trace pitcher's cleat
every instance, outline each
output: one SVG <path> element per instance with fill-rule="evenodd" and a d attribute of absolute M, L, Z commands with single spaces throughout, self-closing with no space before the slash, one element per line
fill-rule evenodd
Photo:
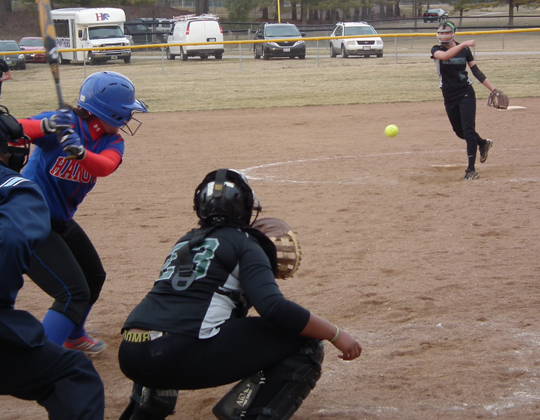
<path fill-rule="evenodd" d="M 475 170 L 466 170 L 465 176 L 463 179 L 463 181 L 473 180 L 479 178 L 479 175 L 477 171 Z"/>
<path fill-rule="evenodd" d="M 485 143 L 484 147 L 480 147 L 480 162 L 483 163 L 487 160 L 488 156 L 489 149 L 492 147 L 493 143 L 493 141 L 489 139 L 486 139 L 486 143 Z"/>

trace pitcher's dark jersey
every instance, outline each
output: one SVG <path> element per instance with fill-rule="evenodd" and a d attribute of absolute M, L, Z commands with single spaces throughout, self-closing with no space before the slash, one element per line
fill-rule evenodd
<path fill-rule="evenodd" d="M 178 241 L 165 261 L 158 279 L 153 288 L 127 318 L 124 329 L 136 328 L 180 334 L 201 339 L 209 338 L 219 333 L 220 326 L 229 319 L 246 316 L 248 307 L 253 306 L 262 318 L 275 326 L 294 333 L 300 333 L 306 326 L 310 315 L 309 311 L 283 297 L 276 283 L 268 258 L 255 238 L 242 230 L 231 227 L 218 227 L 207 236 L 201 246 L 192 249 L 195 279 L 187 285 L 177 277 L 179 263 L 178 250 L 199 231 L 194 229 Z"/>
<path fill-rule="evenodd" d="M 445 100 L 450 100 L 456 97 L 460 97 L 463 93 L 469 89 L 473 82 L 468 76 L 468 72 L 466 70 L 468 61 L 469 62 L 475 61 L 472 53 L 468 47 L 463 48 L 457 55 L 449 60 L 439 60 L 434 58 L 434 53 L 437 51 L 441 51 L 446 52 L 447 50 L 444 46 L 440 45 L 432 46 L 431 53 L 431 58 L 434 59 L 440 80 L 440 86 Z"/>

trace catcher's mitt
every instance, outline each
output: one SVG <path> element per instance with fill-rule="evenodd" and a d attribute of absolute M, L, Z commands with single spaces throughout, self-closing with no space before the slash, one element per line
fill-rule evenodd
<path fill-rule="evenodd" d="M 293 277 L 299 267 L 301 260 L 301 251 L 297 235 L 286 222 L 276 218 L 263 218 L 255 221 L 252 227 L 262 232 L 273 242 L 276 247 L 277 253 L 277 273 L 276 278 L 285 279 Z"/>
<path fill-rule="evenodd" d="M 493 107 L 497 109 L 507 109 L 509 105 L 509 100 L 508 96 L 501 91 L 494 89 L 490 94 L 487 100 L 487 104 L 489 107 Z"/>

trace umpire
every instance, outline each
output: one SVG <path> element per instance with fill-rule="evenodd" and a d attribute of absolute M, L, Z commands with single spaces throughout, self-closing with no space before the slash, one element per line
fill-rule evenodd
<path fill-rule="evenodd" d="M 328 339 L 342 354 L 337 357 L 351 361 L 361 355 L 361 346 L 351 335 L 282 296 L 276 281 L 276 248 L 270 239 L 250 225 L 252 213 L 260 211 L 260 206 L 244 176 L 231 169 L 219 169 L 208 174 L 195 191 L 194 204 L 200 227 L 189 232 L 177 242 L 166 259 L 153 288 L 128 317 L 123 328 L 123 339 L 119 351 L 120 367 L 124 374 L 135 382 L 130 404 L 121 417 L 122 420 L 161 420 L 174 412 L 177 390 L 200 389 L 219 386 L 239 381 L 213 408 L 214 415 L 221 420 L 278 420 L 289 419 L 314 387 L 320 377 L 324 351 L 321 340 Z M 260 316 L 246 316 L 252 306 Z"/>
<path fill-rule="evenodd" d="M 5 107 L 0 106 L 0 313 L 0 395 L 9 395 L 25 400 L 34 400 L 46 409 L 51 420 L 104 420 L 104 387 L 92 363 L 82 352 L 66 349 L 47 340 L 42 324 L 28 312 L 14 309 L 15 299 L 23 284 L 23 275 L 28 269 L 32 248 L 47 238 L 50 231 L 49 210 L 41 191 L 35 183 L 21 177 L 18 173 L 28 155 L 28 148 L 11 146 L 7 142 L 27 144 L 22 128 Z"/>

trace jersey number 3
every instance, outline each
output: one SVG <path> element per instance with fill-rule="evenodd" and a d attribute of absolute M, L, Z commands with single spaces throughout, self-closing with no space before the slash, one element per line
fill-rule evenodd
<path fill-rule="evenodd" d="M 178 271 L 180 266 L 178 256 L 178 252 L 183 246 L 187 246 L 188 242 L 179 242 L 172 250 L 162 268 L 160 278 L 156 281 L 170 280 L 174 289 L 180 291 L 187 289 L 195 280 L 205 277 L 209 268 L 211 261 L 215 257 L 215 252 L 219 245 L 219 240 L 212 238 L 208 238 L 198 247 L 194 248 L 195 254 L 193 258 L 193 269 L 189 277 L 181 276 Z"/>

